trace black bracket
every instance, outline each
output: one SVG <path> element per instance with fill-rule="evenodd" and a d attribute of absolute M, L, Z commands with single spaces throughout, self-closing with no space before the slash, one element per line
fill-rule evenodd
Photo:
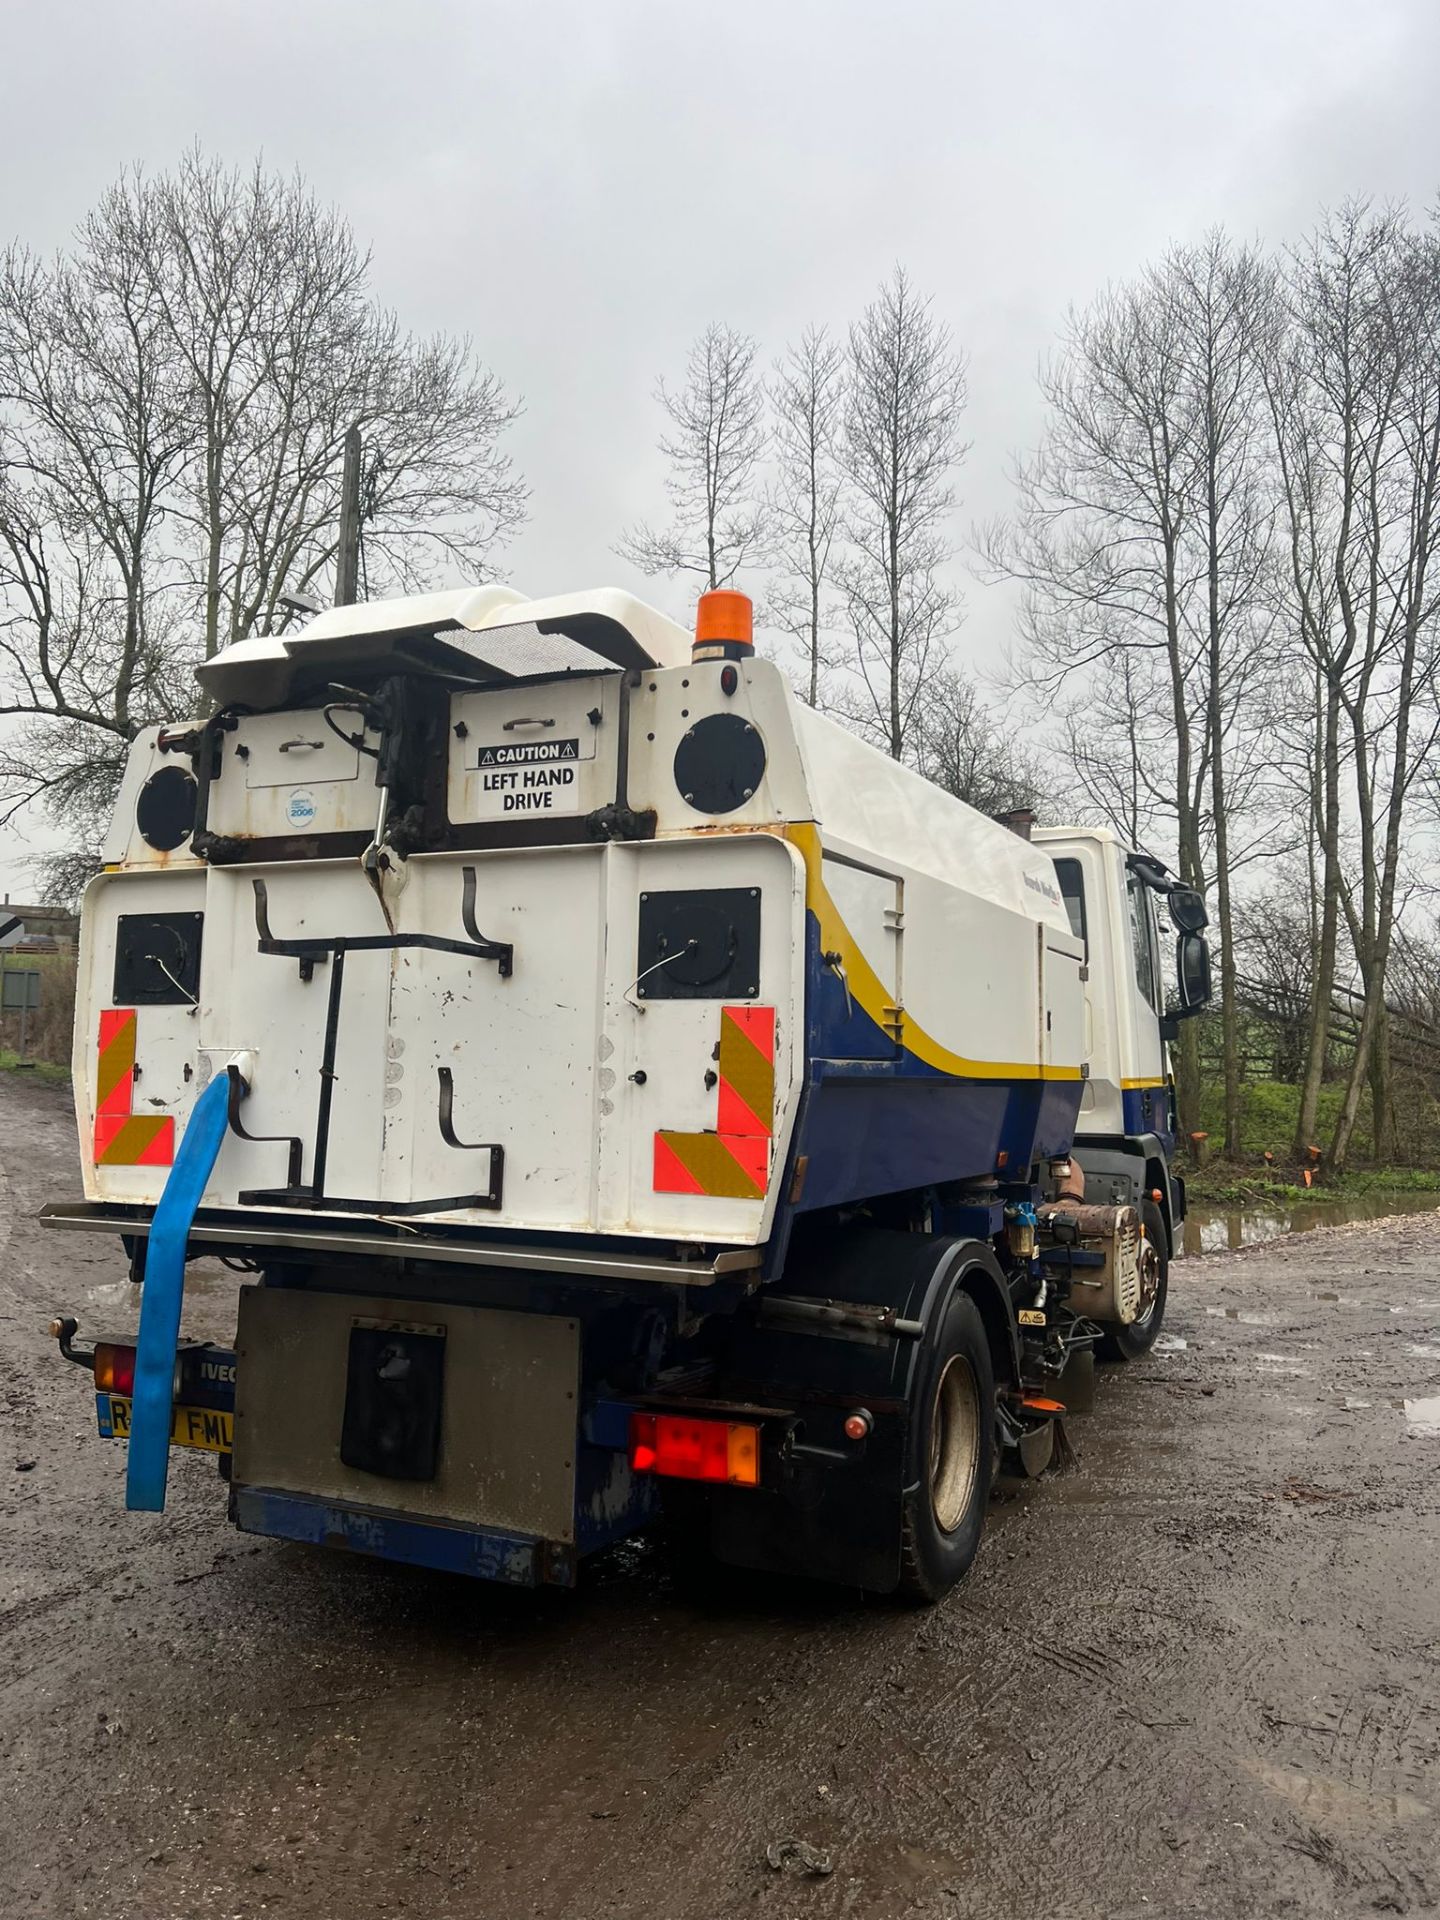
<path fill-rule="evenodd" d="M 482 957 L 496 959 L 499 977 L 508 979 L 513 971 L 513 946 L 508 943 L 497 943 L 488 940 L 478 927 L 475 915 L 477 884 L 475 867 L 467 866 L 462 871 L 462 922 L 475 945 L 475 949 Z"/>
<path fill-rule="evenodd" d="M 350 951 L 396 950 L 407 947 L 446 952 L 497 962 L 501 977 L 509 977 L 513 970 L 513 944 L 490 942 L 480 935 L 474 921 L 475 870 L 466 867 L 462 916 L 468 930 L 474 934 L 473 943 L 452 940 L 438 935 L 415 933 L 362 936 L 319 936 L 284 939 L 276 938 L 269 924 L 266 882 L 252 878 L 259 952 L 290 957 L 311 963 Z"/>
<path fill-rule="evenodd" d="M 227 1109 L 227 1119 L 230 1130 L 243 1140 L 254 1144 L 285 1143 L 288 1150 L 286 1188 L 299 1188 L 301 1178 L 303 1145 L 299 1138 L 287 1136 L 256 1136 L 247 1131 L 240 1118 L 240 1104 L 247 1090 L 242 1074 L 233 1063 L 226 1068 L 229 1083 Z"/>
<path fill-rule="evenodd" d="M 336 1080 L 336 1062 L 346 953 L 355 950 L 391 950 L 413 947 L 496 961 L 502 977 L 511 974 L 513 946 L 485 941 L 474 925 L 475 870 L 467 868 L 462 912 L 468 929 L 477 934 L 474 945 L 429 935 L 309 937 L 290 940 L 276 938 L 269 924 L 267 886 L 262 879 L 252 878 L 259 952 L 297 958 L 303 978 L 309 978 L 316 962 L 333 961 L 329 982 L 311 1182 L 308 1188 L 300 1184 L 302 1141 L 284 1136 L 260 1137 L 247 1134 L 238 1118 L 240 1075 L 232 1069 L 228 1114 L 229 1125 L 241 1138 L 285 1140 L 290 1151 L 285 1188 L 240 1195 L 243 1204 L 274 1204 L 389 1214 L 449 1211 L 464 1207 L 499 1209 L 502 1203 L 504 1149 L 490 1144 L 490 1181 L 486 1193 L 399 1204 L 327 1197 L 326 1182 L 331 1111 Z M 440 1069 L 440 1129 L 448 1145 L 470 1151 L 453 1130 L 453 1083 L 448 1069 Z"/>
<path fill-rule="evenodd" d="M 467 1151 L 487 1151 L 490 1156 L 490 1180 L 488 1192 L 474 1197 L 470 1204 L 479 1207 L 496 1208 L 500 1207 L 503 1190 L 504 1149 L 499 1143 L 472 1143 L 462 1141 L 455 1133 L 453 1121 L 454 1088 L 452 1070 L 441 1066 L 438 1070 L 439 1090 L 438 1124 L 443 1139 L 450 1148 Z"/>

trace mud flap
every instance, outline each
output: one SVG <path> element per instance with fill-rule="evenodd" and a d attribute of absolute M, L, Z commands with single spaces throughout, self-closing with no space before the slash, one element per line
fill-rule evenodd
<path fill-rule="evenodd" d="M 1048 1419 L 1025 1429 L 1015 1447 L 1025 1477 L 1033 1479 L 1039 1477 L 1051 1463 L 1054 1456 L 1058 1420 Z"/>
<path fill-rule="evenodd" d="M 764 1572 L 823 1580 L 879 1593 L 893 1592 L 900 1576 L 901 1507 L 906 1421 L 898 1412 L 880 1415 L 864 1448 L 853 1460 L 824 1464 L 800 1460 L 791 1466 L 782 1484 L 753 1490 L 722 1488 L 701 1497 L 709 1511 L 709 1546 L 715 1557 L 728 1565 Z M 809 1409 L 814 1427 L 835 1410 L 817 1407 Z"/>
<path fill-rule="evenodd" d="M 1072 1350 L 1055 1389 L 1055 1397 L 1064 1403 L 1068 1413 L 1080 1415 L 1093 1411 L 1095 1400 L 1095 1356 L 1093 1347 L 1087 1346 Z"/>

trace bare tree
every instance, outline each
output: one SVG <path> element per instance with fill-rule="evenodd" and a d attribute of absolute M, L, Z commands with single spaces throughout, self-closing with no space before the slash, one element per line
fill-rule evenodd
<path fill-rule="evenodd" d="M 3 817 L 40 798 L 88 840 L 109 803 L 127 742 L 148 722 L 193 704 L 188 668 L 227 641 L 283 623 L 280 594 L 325 584 L 334 563 L 344 433 L 359 423 L 368 449 L 365 560 L 373 587 L 424 585 L 441 561 L 475 571 L 522 518 L 525 496 L 499 443 L 515 409 L 464 340 L 412 338 L 367 295 L 367 262 L 341 217 L 317 204 L 301 181 L 228 171 L 192 153 L 172 177 L 121 179 L 83 223 L 73 252 L 48 263 L 15 246 L 0 261 L 0 718 L 12 720 L 0 766 Z"/>
<path fill-rule="evenodd" d="M 1292 869 L 1282 871 L 1275 880 L 1236 904 L 1235 943 L 1238 992 L 1251 1017 L 1262 1022 L 1273 1051 L 1269 1067 L 1277 1081 L 1296 1083 L 1303 1072 L 1315 950 L 1311 935 L 1314 902 L 1302 874 Z"/>
<path fill-rule="evenodd" d="M 954 503 L 952 476 L 968 450 L 959 435 L 967 394 L 965 362 L 902 268 L 898 267 L 849 334 L 849 385 L 843 439 L 843 459 L 851 500 L 846 526 L 849 548 L 838 573 L 853 634 L 857 693 L 851 716 L 899 759 L 906 754 L 925 684 L 959 618 L 958 594 L 941 573 L 952 552 L 944 527 Z"/>
<path fill-rule="evenodd" d="M 1055 780 L 1036 755 L 1026 749 L 1004 717 L 984 702 L 973 683 L 949 665 L 930 675 L 912 733 L 912 756 L 915 769 L 935 784 L 983 812 L 992 815 L 1027 808 L 1039 814 L 1053 809 L 1056 796 Z"/>
<path fill-rule="evenodd" d="M 1269 274 L 1262 261 L 1216 234 L 1196 249 L 1176 250 L 1132 284 L 1109 292 L 1069 321 L 1059 353 L 1041 375 L 1048 425 L 1037 453 L 1017 466 L 1019 507 L 1011 521 L 982 529 L 979 544 L 986 569 L 1023 586 L 1020 621 L 1032 682 L 1042 696 L 1062 694 L 1077 774 L 1115 819 L 1174 838 L 1180 879 L 1203 888 L 1209 867 L 1219 892 L 1227 1145 L 1238 1140 L 1239 1066 L 1230 919 L 1231 831 L 1241 793 L 1253 784 L 1255 764 L 1242 742 L 1268 605 L 1263 589 L 1269 520 L 1256 457 L 1264 408 L 1259 365 L 1270 314 Z M 1198 1035 L 1188 1024 L 1180 1041 L 1181 1112 L 1194 1125 L 1199 1093 Z M 1230 779 L 1237 756 L 1245 775 Z"/>
<path fill-rule="evenodd" d="M 820 705 L 823 677 L 834 661 L 826 640 L 824 597 L 841 516 L 842 481 L 837 444 L 844 408 L 844 354 L 825 329 L 810 327 L 777 363 L 769 389 L 774 421 L 775 480 L 770 495 L 771 551 L 780 576 L 768 596 L 770 618 L 794 641 L 802 660 L 804 697 L 812 707 Z"/>
<path fill-rule="evenodd" d="M 163 329 L 148 300 L 144 254 L 129 235 L 78 263 L 61 259 L 48 264 L 15 246 L 0 261 L 0 714 L 14 724 L 6 736 L 4 819 L 38 797 L 50 799 L 55 817 L 93 827 L 100 797 L 112 791 L 129 740 L 172 697 L 187 705 L 173 655 L 184 568 L 166 542 L 169 509 L 183 485 L 191 438 L 184 392 L 165 353 Z"/>
<path fill-rule="evenodd" d="M 1174 309 L 1175 329 L 1190 413 L 1192 525 L 1205 576 L 1197 608 L 1186 597 L 1185 610 L 1203 635 L 1204 724 L 1209 776 L 1209 807 L 1220 958 L 1224 1150 L 1230 1157 L 1239 1154 L 1241 1083 L 1232 888 L 1231 812 L 1239 793 L 1228 783 L 1233 734 L 1240 734 L 1252 684 L 1264 659 L 1269 613 L 1262 587 L 1270 550 L 1272 515 L 1267 498 L 1261 365 L 1274 317 L 1274 275 L 1259 255 L 1213 232 L 1200 247 L 1175 251 L 1165 262 L 1159 287 Z"/>
<path fill-rule="evenodd" d="M 476 366 L 468 341 L 414 339 L 367 295 L 369 261 L 341 216 L 317 201 L 300 179 L 230 171 L 192 151 L 175 174 L 150 183 L 134 175 L 113 189 L 89 224 L 98 244 L 130 224 L 155 236 L 146 249 L 154 304 L 163 317 L 175 359 L 188 379 L 196 432 L 194 529 L 202 560 L 207 650 L 275 621 L 279 592 L 321 585 L 333 569 L 343 442 L 348 427 L 359 426 L 366 446 L 366 558 L 378 584 L 423 585 L 436 560 L 476 568 L 523 518 L 524 498 L 498 440 L 516 413 L 494 376 Z"/>
<path fill-rule="evenodd" d="M 1367 1081 L 1371 1087 L 1378 1158 L 1390 1151 L 1385 986 L 1395 933 L 1407 806 L 1437 732 L 1435 699 L 1437 490 L 1440 486 L 1440 258 L 1434 236 L 1409 233 L 1401 215 L 1355 203 L 1341 209 L 1293 256 L 1287 276 L 1287 327 L 1269 372 L 1288 544 L 1286 587 L 1290 617 L 1311 661 L 1318 693 L 1312 803 L 1319 848 L 1320 925 L 1298 1146 L 1313 1133 L 1330 1023 L 1342 916 L 1364 987 L 1364 1003 L 1339 1120 L 1325 1156 L 1328 1172 L 1343 1171 Z M 1356 845 L 1346 846 L 1352 820 Z"/>
<path fill-rule="evenodd" d="M 1173 794 L 1167 774 L 1169 744 L 1166 689 L 1160 684 L 1150 657 L 1137 651 L 1121 651 L 1106 682 L 1105 699 L 1099 700 L 1087 685 L 1060 709 L 1065 755 L 1084 803 L 1131 847 L 1166 843 L 1173 829 Z"/>
<path fill-rule="evenodd" d="M 1163 686 L 1169 732 L 1166 782 L 1181 879 L 1202 885 L 1203 730 L 1195 718 L 1202 709 L 1193 636 L 1187 628 L 1184 603 L 1189 579 L 1185 557 L 1192 458 L 1183 366 L 1174 308 L 1143 282 L 1103 295 L 1084 313 L 1071 313 L 1056 357 L 1042 370 L 1040 385 L 1048 419 L 1036 454 L 1016 463 L 1017 508 L 1010 520 L 981 528 L 978 543 L 986 571 L 1022 585 L 1019 628 L 1033 682 L 1045 697 L 1066 689 L 1068 707 L 1080 700 L 1104 710 L 1111 691 L 1105 678 L 1088 679 L 1091 668 L 1112 668 L 1127 655 L 1148 659 Z M 1155 680 L 1148 667 L 1127 692 L 1146 703 Z"/>
<path fill-rule="evenodd" d="M 644 524 L 631 529 L 623 538 L 617 551 L 647 575 L 697 574 L 709 589 L 724 585 L 762 548 L 766 521 L 758 486 L 758 470 L 767 446 L 764 385 L 756 369 L 756 341 L 724 325 L 711 324 L 691 348 L 683 385 L 674 392 L 661 380 L 655 395 L 670 424 L 659 444 L 670 468 L 665 487 L 671 504 L 671 522 L 659 531 Z"/>

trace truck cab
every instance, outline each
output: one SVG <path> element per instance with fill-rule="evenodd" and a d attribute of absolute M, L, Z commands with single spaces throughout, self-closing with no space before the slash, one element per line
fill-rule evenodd
<path fill-rule="evenodd" d="M 1177 884 L 1153 856 L 1130 849 L 1110 828 L 1042 828 L 1031 838 L 1051 856 L 1073 933 L 1083 943 L 1086 1074 L 1075 1134 L 1076 1155 L 1085 1170 L 1087 1198 L 1115 1205 L 1154 1206 L 1159 1216 L 1167 1259 L 1173 1252 L 1185 1211 L 1185 1185 L 1174 1164 L 1178 1122 L 1169 1051 L 1179 1021 L 1201 1011 L 1210 998 L 1203 901 L 1193 889 Z"/>

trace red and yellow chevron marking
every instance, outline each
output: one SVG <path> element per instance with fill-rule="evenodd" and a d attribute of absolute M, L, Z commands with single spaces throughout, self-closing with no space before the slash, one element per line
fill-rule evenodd
<path fill-rule="evenodd" d="M 174 1117 L 132 1114 L 137 1018 L 136 1009 L 108 1009 L 101 1012 L 94 1143 L 96 1165 L 135 1165 L 168 1166 L 174 1164 Z"/>
<path fill-rule="evenodd" d="M 759 1136 L 767 1139 L 773 1134 L 774 1110 L 775 1009 L 771 1007 L 722 1007 L 718 1070 L 718 1131 L 723 1135 Z"/>
<path fill-rule="evenodd" d="M 774 1115 L 775 1008 L 740 1006 L 721 1009 L 721 1034 L 718 1057 L 718 1129 L 713 1132 L 660 1131 L 654 1136 L 654 1191 L 749 1199 L 762 1198 L 767 1190 Z"/>

